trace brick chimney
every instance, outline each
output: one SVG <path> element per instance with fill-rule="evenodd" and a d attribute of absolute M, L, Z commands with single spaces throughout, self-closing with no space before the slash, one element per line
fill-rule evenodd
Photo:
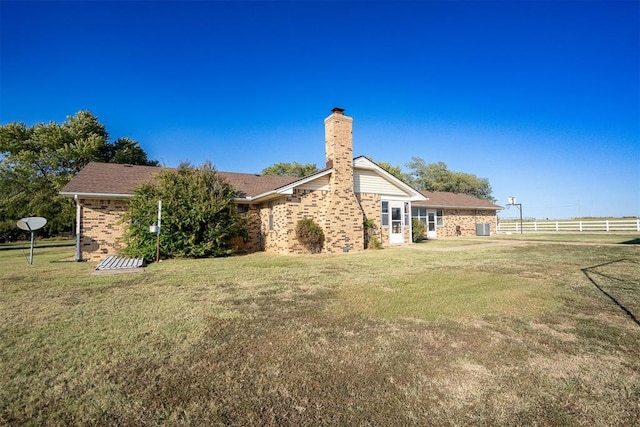
<path fill-rule="evenodd" d="M 344 108 L 334 108 L 331 115 L 325 119 L 325 143 L 327 167 L 333 169 L 329 182 L 330 189 L 325 202 L 324 210 L 325 252 L 342 252 L 348 250 L 362 250 L 364 246 L 363 225 L 363 213 L 354 191 L 353 161 L 352 118 L 344 115 Z"/>
<path fill-rule="evenodd" d="M 331 110 L 332 114 L 325 119 L 325 136 L 326 166 L 334 168 L 337 173 L 333 174 L 332 178 L 338 175 L 340 176 L 339 185 L 349 187 L 353 192 L 353 151 L 352 130 L 353 118 L 344 115 L 344 109 L 336 107 Z"/>

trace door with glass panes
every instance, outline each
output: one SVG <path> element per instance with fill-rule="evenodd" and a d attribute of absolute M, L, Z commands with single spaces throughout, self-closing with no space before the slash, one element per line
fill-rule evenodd
<path fill-rule="evenodd" d="M 427 238 L 430 239 L 436 239 L 437 237 L 437 211 L 435 210 L 428 210 L 427 213 Z"/>
<path fill-rule="evenodd" d="M 404 211 L 404 202 L 397 202 L 389 201 L 390 215 L 390 233 L 389 240 L 391 244 L 400 244 L 404 243 L 403 223 Z"/>

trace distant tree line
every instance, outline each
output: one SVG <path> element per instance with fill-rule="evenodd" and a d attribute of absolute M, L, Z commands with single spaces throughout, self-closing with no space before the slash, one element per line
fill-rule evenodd
<path fill-rule="evenodd" d="M 58 193 L 87 163 L 93 161 L 142 165 L 158 165 L 157 161 L 148 159 L 147 155 L 136 141 L 126 137 L 110 141 L 104 125 L 89 111 L 80 111 L 73 116 L 68 116 L 66 121 L 60 124 L 52 122 L 37 124 L 29 127 L 22 123 L 14 122 L 0 126 L 0 220 L 0 242 L 16 239 L 21 231 L 16 228 L 16 221 L 22 217 L 35 216 L 45 217 L 48 221 L 46 227 L 41 231 L 41 235 L 54 235 L 71 229 L 75 215 L 73 202 Z"/>

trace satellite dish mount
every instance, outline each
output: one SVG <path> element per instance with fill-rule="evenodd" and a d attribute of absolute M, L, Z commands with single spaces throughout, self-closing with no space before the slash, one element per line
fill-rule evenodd
<path fill-rule="evenodd" d="M 46 218 L 38 217 L 29 217 L 20 219 L 17 223 L 18 228 L 30 232 L 30 251 L 29 264 L 32 265 L 33 263 L 34 233 L 35 231 L 42 228 L 47 222 Z"/>

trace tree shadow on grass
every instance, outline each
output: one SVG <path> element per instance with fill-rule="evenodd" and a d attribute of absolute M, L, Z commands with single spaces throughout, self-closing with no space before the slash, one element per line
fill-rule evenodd
<path fill-rule="evenodd" d="M 632 309 L 628 308 L 628 305 L 618 297 L 614 296 L 612 291 L 635 292 L 640 291 L 640 287 L 635 283 L 627 278 L 622 274 L 613 274 L 609 271 L 598 271 L 605 270 L 604 267 L 614 266 L 621 263 L 629 263 L 638 264 L 637 262 L 627 259 L 621 259 L 581 269 L 583 273 L 591 283 L 617 306 L 637 325 L 640 327 L 640 321 Z"/>
<path fill-rule="evenodd" d="M 634 239 L 622 242 L 620 243 L 625 244 L 640 244 L 640 238 L 634 238 Z"/>

